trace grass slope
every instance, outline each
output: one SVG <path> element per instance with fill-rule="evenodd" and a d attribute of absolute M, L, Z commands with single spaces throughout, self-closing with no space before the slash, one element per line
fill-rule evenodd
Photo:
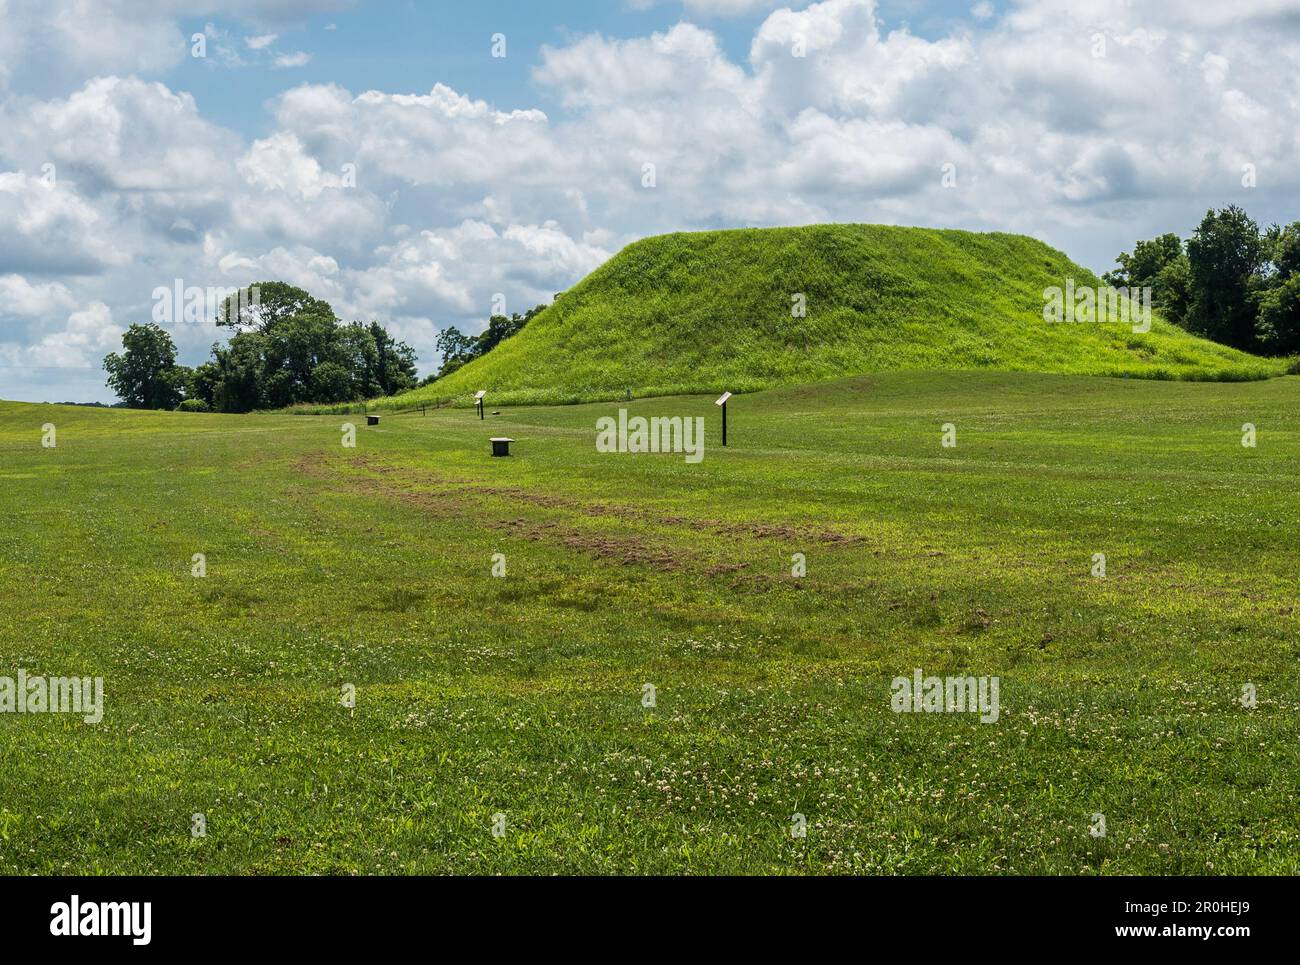
<path fill-rule="evenodd" d="M 1038 240 L 1019 235 L 864 225 L 825 226 L 684 233 L 649 238 L 632 244 L 561 297 L 520 334 L 441 382 L 377 405 L 398 409 L 422 402 L 466 398 L 479 388 L 491 389 L 493 403 L 562 402 L 619 398 L 629 387 L 638 395 L 751 390 L 871 372 L 910 369 L 986 369 L 1186 379 L 1242 379 L 1281 374 L 1283 366 L 1193 337 L 1159 319 L 1145 335 L 1119 324 L 1046 324 L 1043 319 L 1044 289 L 1052 286 L 1101 284 L 1092 273 Z M 791 318 L 793 292 L 807 296 L 807 318 Z"/>
<path fill-rule="evenodd" d="M 0 715 L 0 873 L 817 872 L 1300 873 L 1300 634 L 1296 606 L 1300 377 L 1228 385 L 966 371 L 959 374 L 892 373 L 753 394 L 732 404 L 730 449 L 717 449 L 718 413 L 707 396 L 634 401 L 633 413 L 706 417 L 706 459 L 596 453 L 594 422 L 616 404 L 514 409 L 484 425 L 463 409 L 386 418 L 343 449 L 338 417 L 177 415 L 0 404 L 0 674 L 104 675 L 107 711 L 96 727 L 66 715 Z M 929 674 L 1001 675 L 1001 719 L 994 725 L 961 714 L 892 714 L 889 680 L 919 667 Z M 512 459 L 488 457 L 490 433 L 516 437 Z M 57 424 L 58 449 L 40 448 L 42 423 Z M 958 447 L 940 447 L 942 423 L 956 423 Z M 190 837 L 193 813 L 207 815 L 207 838 Z M 195 552 L 207 553 L 207 578 L 189 575 Z M 1242 423 L 1258 426 L 1258 447 L 1241 446 Z M 1106 814 L 1107 837 L 1088 835 L 1093 813 Z M 1104 580 L 1089 575 L 1096 552 L 1109 557 Z M 791 554 L 806 553 L 807 576 L 791 576 Z M 1245 683 L 1259 690 L 1254 711 L 1238 702 Z M 343 684 L 357 685 L 355 709 L 339 704 Z M 794 813 L 807 815 L 807 837 L 791 837 Z M 657 707 L 642 707 L 643 684 L 657 686 Z M 491 577 L 494 553 L 506 554 L 506 577 Z M 492 836 L 495 813 L 508 816 L 505 837 Z"/>

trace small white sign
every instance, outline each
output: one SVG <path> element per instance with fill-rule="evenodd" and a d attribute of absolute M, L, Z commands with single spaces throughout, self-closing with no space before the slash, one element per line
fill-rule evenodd
<path fill-rule="evenodd" d="M 731 392 L 725 392 L 720 398 L 715 401 L 715 405 L 722 406 L 731 398 L 732 394 Z"/>

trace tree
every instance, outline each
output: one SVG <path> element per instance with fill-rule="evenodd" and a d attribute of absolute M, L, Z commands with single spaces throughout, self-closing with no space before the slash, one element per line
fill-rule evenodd
<path fill-rule="evenodd" d="M 354 322 L 340 328 L 336 357 L 349 372 L 355 398 L 369 398 L 396 394 L 414 387 L 416 383 L 416 355 L 411 347 L 395 339 L 377 322 L 368 323 Z"/>
<path fill-rule="evenodd" d="M 475 338 L 462 334 L 454 325 L 440 330 L 436 338 L 435 345 L 442 357 L 442 364 L 439 371 L 439 377 L 445 376 L 456 370 L 472 358 L 475 342 Z"/>
<path fill-rule="evenodd" d="M 1167 319 L 1175 324 L 1184 325 L 1190 300 L 1190 267 L 1182 242 L 1175 233 L 1167 233 L 1149 241 L 1137 241 L 1132 254 L 1123 251 L 1116 259 L 1119 268 L 1105 274 L 1102 279 L 1111 287 L 1135 289 L 1151 288 L 1153 305 Z"/>
<path fill-rule="evenodd" d="M 315 298 L 304 290 L 280 281 L 257 282 L 224 300 L 218 315 L 217 325 L 236 328 L 241 331 L 254 331 L 265 333 L 286 319 L 307 315 L 320 316 L 336 321 L 332 307 L 326 302 Z"/>
<path fill-rule="evenodd" d="M 214 407 L 216 395 L 221 379 L 221 369 L 215 361 L 209 361 L 198 366 L 193 369 L 186 391 L 186 396 L 190 399 L 202 401 L 210 408 Z"/>
<path fill-rule="evenodd" d="M 436 378 L 442 378 L 469 362 L 486 354 L 495 348 L 503 341 L 515 335 L 548 306 L 538 305 L 521 315 L 516 313 L 509 317 L 498 315 L 491 316 L 484 331 L 477 336 L 466 336 L 453 326 L 449 326 L 438 333 L 436 346 L 444 359 Z"/>
<path fill-rule="evenodd" d="M 1293 274 L 1288 279 L 1264 292 L 1260 298 L 1256 332 L 1261 348 L 1271 354 L 1291 354 L 1300 353 L 1300 274 Z"/>
<path fill-rule="evenodd" d="M 344 366 L 332 361 L 323 361 L 312 370 L 310 382 L 310 396 L 312 401 L 320 403 L 336 403 L 348 401 L 355 397 L 351 374 Z"/>
<path fill-rule="evenodd" d="M 1272 225 L 1265 234 L 1264 243 L 1268 261 L 1272 272 L 1279 282 L 1283 282 L 1300 272 L 1300 220 L 1284 227 Z"/>
<path fill-rule="evenodd" d="M 1125 252 L 1117 256 L 1117 268 L 1103 276 L 1108 284 L 1119 287 L 1152 287 L 1155 307 L 1167 318 L 1200 335 L 1233 347 L 1273 354 L 1300 354 L 1300 220 L 1284 227 L 1274 224 L 1264 231 L 1237 206 L 1208 212 L 1184 247 L 1173 233 L 1137 243 L 1132 254 Z"/>
<path fill-rule="evenodd" d="M 1110 285 L 1117 287 L 1141 287 L 1152 284 L 1163 268 L 1183 254 L 1182 242 L 1175 233 L 1167 233 L 1149 241 L 1137 241 L 1132 254 L 1122 252 L 1116 259 L 1120 269 L 1104 274 L 1103 279 Z"/>
<path fill-rule="evenodd" d="M 220 373 L 214 394 L 214 406 L 218 411 L 242 413 L 251 411 L 262 406 L 262 385 L 265 376 L 264 351 L 264 336 L 254 332 L 241 332 L 232 337 L 227 347 L 213 346 L 213 361 Z"/>
<path fill-rule="evenodd" d="M 1255 292 L 1258 304 L 1256 323 L 1256 338 L 1262 350 L 1272 354 L 1292 354 L 1300 352 L 1300 222 L 1295 222 L 1285 227 L 1272 225 L 1265 234 L 1264 239 L 1270 270 Z"/>
<path fill-rule="evenodd" d="M 1177 257 L 1169 261 L 1160 269 L 1151 285 L 1153 298 L 1153 306 L 1169 321 L 1186 329 L 1191 301 L 1191 272 L 1189 259 L 1185 253 L 1180 252 Z"/>
<path fill-rule="evenodd" d="M 369 330 L 376 347 L 376 362 L 375 375 L 381 394 L 390 395 L 409 390 L 415 386 L 417 375 L 416 353 L 408 344 L 396 340 L 377 322 L 371 322 Z"/>
<path fill-rule="evenodd" d="M 392 337 L 379 322 L 341 324 L 330 305 L 297 287 L 275 281 L 261 282 L 223 301 L 218 323 L 235 330 L 226 345 L 214 344 L 211 359 L 193 371 L 174 365 L 175 348 L 162 330 L 150 325 L 166 342 L 158 366 L 174 370 L 159 382 L 174 383 L 175 393 L 165 398 L 193 398 L 220 412 L 246 412 L 261 408 L 281 408 L 300 403 L 334 403 L 355 401 L 405 391 L 416 384 L 416 354 L 410 346 Z M 112 357 L 104 363 L 120 369 L 125 363 Z M 257 291 L 256 303 L 249 292 Z"/>
<path fill-rule="evenodd" d="M 313 379 L 316 368 L 327 362 L 339 362 L 339 327 L 331 311 L 329 315 L 310 313 L 285 317 L 271 325 L 261 334 L 264 341 L 264 404 L 272 408 L 280 408 L 303 402 L 342 401 L 335 399 L 320 399 L 316 397 Z"/>
<path fill-rule="evenodd" d="M 348 374 L 350 398 L 370 398 L 391 393 L 385 391 L 378 376 L 379 352 L 374 336 L 368 327 L 358 322 L 354 322 L 339 329 L 333 356 Z"/>
<path fill-rule="evenodd" d="M 1191 299 L 1188 311 L 1188 328 L 1220 343 L 1248 350 L 1256 346 L 1256 325 L 1257 307 L 1253 292 L 1263 273 L 1265 261 L 1265 244 L 1257 224 L 1234 204 L 1218 212 L 1209 211 L 1187 243 Z"/>
<path fill-rule="evenodd" d="M 520 315 L 516 314 L 511 318 L 501 315 L 490 316 L 486 329 L 478 336 L 475 346 L 475 358 L 486 354 L 507 338 L 514 334 L 522 327 Z"/>
<path fill-rule="evenodd" d="M 122 337 L 123 354 L 112 353 L 104 359 L 103 366 L 108 373 L 107 383 L 127 407 L 145 409 L 174 409 L 184 397 L 186 384 L 191 376 L 190 369 L 176 365 L 176 346 L 168 333 L 154 323 L 131 324 Z"/>

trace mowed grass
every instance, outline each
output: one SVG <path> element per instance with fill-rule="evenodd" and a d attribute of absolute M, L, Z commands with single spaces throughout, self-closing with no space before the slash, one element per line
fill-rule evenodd
<path fill-rule="evenodd" d="M 339 417 L 174 415 L 0 403 L 0 674 L 104 676 L 107 708 L 99 726 L 70 715 L 0 715 L 0 873 L 1294 873 L 1300 870 L 1300 742 L 1296 595 L 1300 378 L 1223 385 L 962 371 L 891 374 L 735 397 L 730 406 L 730 448 L 720 449 L 718 410 L 703 396 L 627 403 L 632 414 L 705 416 L 706 459 L 596 453 L 594 422 L 619 404 L 505 410 L 483 423 L 464 410 L 387 417 L 343 448 Z M 1001 718 L 890 712 L 890 679 L 924 673 L 1001 676 Z M 511 459 L 490 459 L 487 437 L 515 437 Z M 58 448 L 40 447 L 43 423 L 57 425 Z M 207 578 L 190 576 L 192 554 L 207 554 Z M 957 426 L 957 448 L 940 447 L 945 422 Z M 1090 575 L 1093 553 L 1107 555 L 1106 578 Z M 807 576 L 791 576 L 793 553 L 807 554 Z M 1088 834 L 1095 812 L 1106 815 L 1106 837 Z M 190 836 L 194 813 L 206 815 L 207 837 Z M 1258 446 L 1241 446 L 1245 422 L 1257 426 Z M 1258 688 L 1255 710 L 1239 702 L 1246 683 Z M 791 836 L 794 814 L 807 816 L 807 837 Z M 356 685 L 356 708 L 341 706 L 343 685 Z M 492 577 L 494 553 L 506 555 L 506 577 Z M 655 686 L 656 707 L 642 706 L 644 684 Z"/>
<path fill-rule="evenodd" d="M 679 233 L 648 238 L 632 243 L 561 296 L 517 335 L 442 380 L 404 395 L 370 402 L 371 407 L 397 409 L 449 400 L 463 403 L 485 388 L 493 404 L 595 401 L 620 399 L 630 387 L 637 396 L 755 390 L 868 373 L 905 370 L 990 369 L 1166 379 L 1215 380 L 1259 379 L 1284 373 L 1286 360 L 1262 359 L 1198 338 L 1156 316 L 1148 331 L 1135 331 L 1135 323 L 1046 323 L 1043 318 L 1046 289 L 1100 286 L 1100 279 L 1056 249 L 1024 235 L 873 225 L 838 225 Z"/>

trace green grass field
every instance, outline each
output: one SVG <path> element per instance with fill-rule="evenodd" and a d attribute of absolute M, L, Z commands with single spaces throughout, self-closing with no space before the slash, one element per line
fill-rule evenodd
<path fill-rule="evenodd" d="M 870 373 L 910 370 L 988 369 L 1166 379 L 1242 380 L 1281 375 L 1288 362 L 1259 358 L 1188 334 L 1156 315 L 1148 332 L 1121 323 L 1046 323 L 1043 318 L 1045 289 L 1103 284 L 1092 272 L 1041 241 L 1022 235 L 875 225 L 835 225 L 669 234 L 635 241 L 566 292 L 519 333 L 483 357 L 431 385 L 371 405 L 390 410 L 443 401 L 465 402 L 479 389 L 488 389 L 495 404 L 616 400 L 630 387 L 637 396 L 755 390 Z M 795 294 L 802 296 L 804 316 L 795 317 Z"/>
<path fill-rule="evenodd" d="M 1300 872 L 1300 713 L 1296 599 L 1300 377 L 1227 384 L 968 371 L 870 376 L 735 397 L 725 451 L 711 397 L 665 397 L 628 403 L 632 414 L 706 416 L 706 458 L 596 453 L 594 422 L 617 404 L 511 409 L 482 423 L 465 409 L 386 417 L 344 449 L 338 417 L 177 415 L 0 403 L 0 674 L 104 676 L 107 711 L 97 726 L 70 715 L 0 715 L 0 873 L 1256 873 Z M 890 679 L 929 673 L 1001 676 L 1001 718 L 890 712 Z M 490 459 L 487 437 L 515 437 L 511 459 Z M 957 448 L 941 448 L 941 425 L 956 424 Z M 192 554 L 206 553 L 207 578 L 191 577 Z M 40 446 L 45 422 L 57 426 L 57 449 Z M 1091 576 L 1093 553 L 1107 555 L 1106 578 Z M 793 814 L 807 815 L 807 837 L 791 836 Z M 191 837 L 192 814 L 206 816 L 207 837 Z M 807 576 L 792 577 L 792 554 L 806 554 Z M 1256 448 L 1241 445 L 1246 422 L 1259 427 Z M 1106 837 L 1089 835 L 1094 813 L 1105 814 Z M 1258 688 L 1254 710 L 1239 702 L 1244 684 Z M 341 705 L 343 685 L 356 685 L 355 708 Z M 491 575 L 495 553 L 505 554 L 506 576 Z"/>

